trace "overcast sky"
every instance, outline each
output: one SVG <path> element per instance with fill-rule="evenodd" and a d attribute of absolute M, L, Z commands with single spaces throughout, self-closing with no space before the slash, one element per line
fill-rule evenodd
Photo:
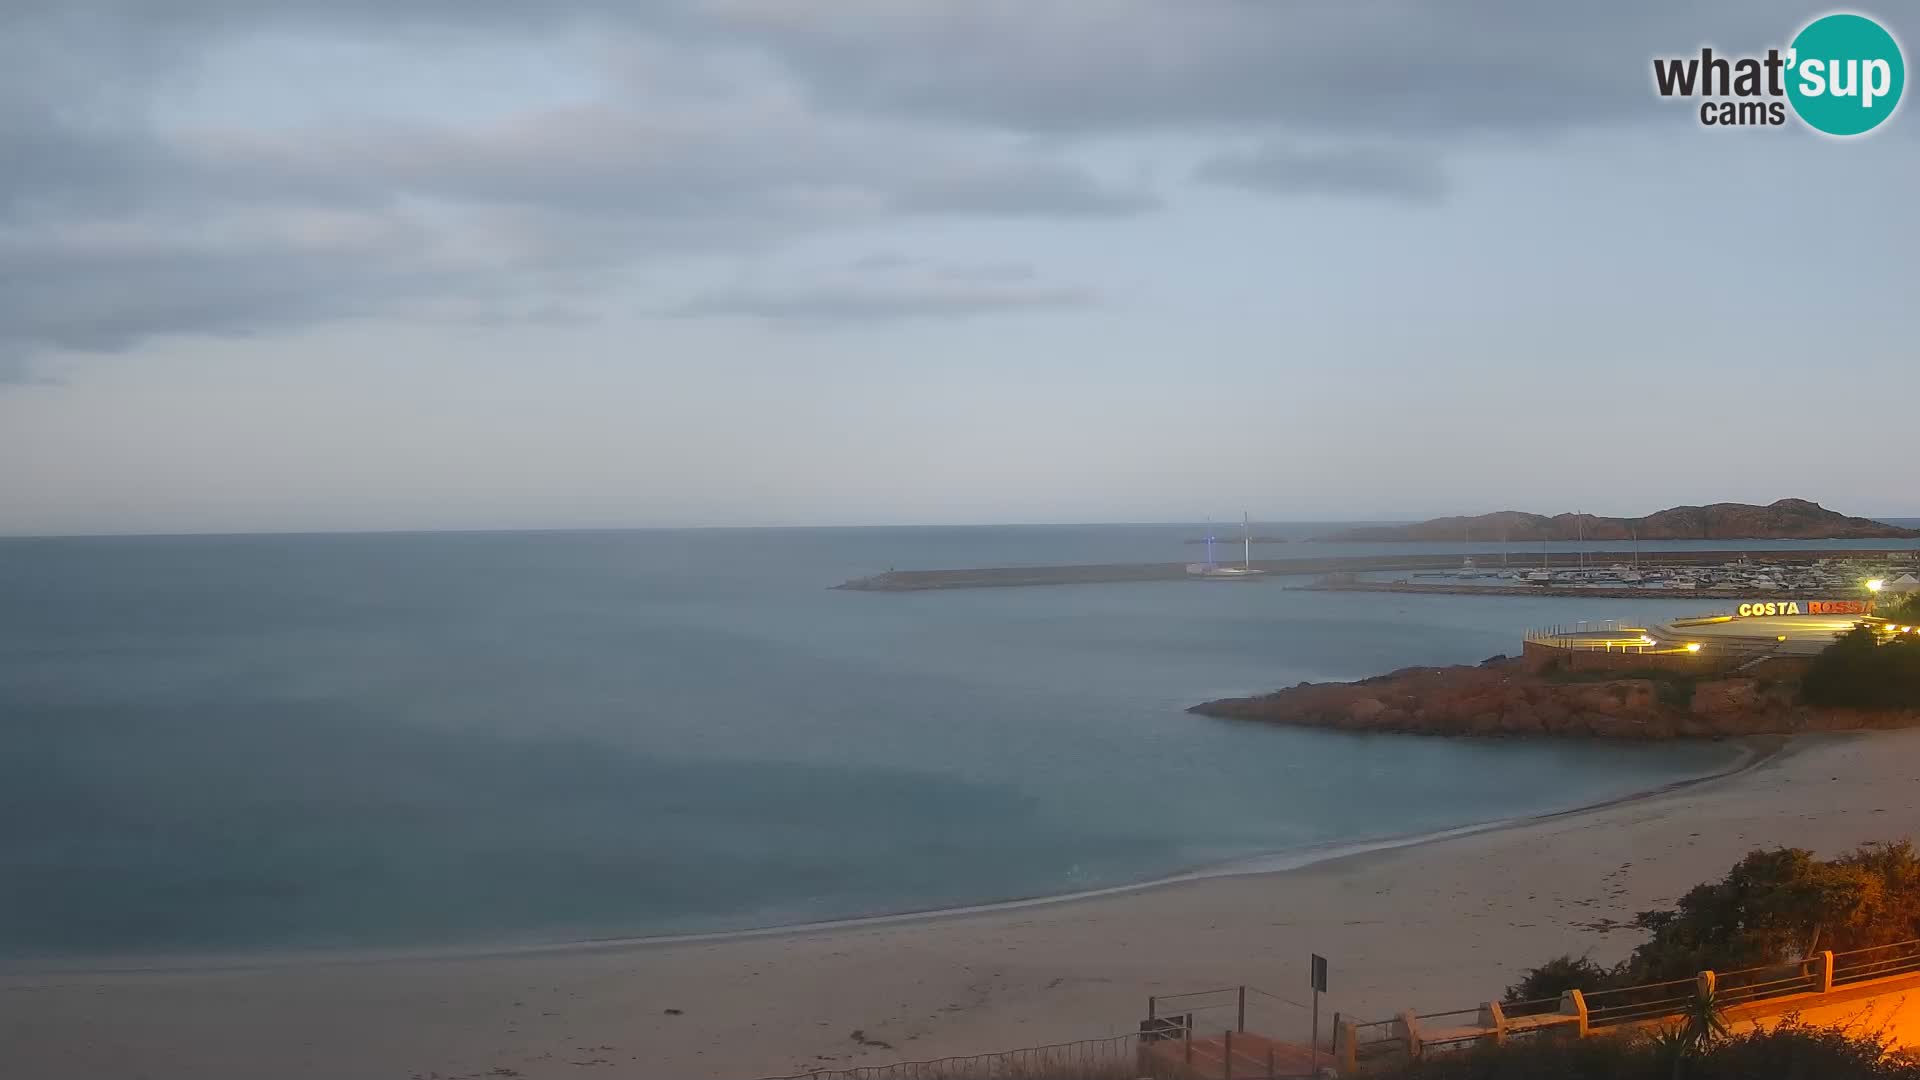
<path fill-rule="evenodd" d="M 0 0 L 0 533 L 932 522 L 1372 518 L 1500 509 L 1641 513 L 1674 503 L 1807 497 L 1856 514 L 1920 514 L 1911 449 L 1873 431 L 1905 437 L 1916 398 L 1920 126 L 1909 104 L 1875 135 L 1836 141 L 1798 127 L 1715 130 L 1650 89 L 1652 56 L 1779 46 L 1821 8 L 1769 0 L 1620 3 L 874 0 Z M 1914 49 L 1910 7 L 1868 8 Z"/>

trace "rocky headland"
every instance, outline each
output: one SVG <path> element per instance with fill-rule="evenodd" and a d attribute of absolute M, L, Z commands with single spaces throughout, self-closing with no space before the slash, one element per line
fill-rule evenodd
<path fill-rule="evenodd" d="M 1920 724 L 1920 711 L 1878 711 L 1811 707 L 1798 701 L 1803 661 L 1774 660 L 1744 672 L 1692 672 L 1681 670 L 1571 671 L 1498 656 L 1477 666 L 1415 667 L 1349 683 L 1305 683 L 1263 695 L 1215 700 L 1191 707 L 1188 711 L 1208 716 L 1362 732 L 1488 736 L 1545 736 L 1646 740 L 1743 736 L 1892 728 Z"/>

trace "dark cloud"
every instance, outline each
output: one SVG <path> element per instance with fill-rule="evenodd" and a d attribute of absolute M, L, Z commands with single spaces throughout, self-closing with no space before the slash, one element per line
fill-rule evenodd
<path fill-rule="evenodd" d="M 414 32 L 424 50 L 449 33 L 507 48 L 590 21 L 615 43 L 685 31 L 698 12 L 607 3 L 346 3 L 66 0 L 0 7 L 0 283 L 0 350 L 9 382 L 31 374 L 21 357 L 45 350 L 115 351 L 164 333 L 256 334 L 346 317 L 463 311 L 488 319 L 503 311 L 580 310 L 580 302 L 632 265 L 702 253 L 767 251 L 808 233 L 924 217 L 1096 218 L 1150 211 L 1154 198 L 1107 182 L 1054 152 L 885 118 L 834 116 L 786 93 L 750 86 L 744 92 L 665 95 L 617 82 L 594 103 L 435 124 L 378 117 L 354 126 L 310 129 L 159 122 L 153 104 L 193 84 L 200 62 L 221 45 L 289 31 L 405 45 Z M 697 69 L 705 54 L 676 62 Z"/>
<path fill-rule="evenodd" d="M 1251 152 L 1223 154 L 1204 162 L 1195 173 L 1201 180 L 1273 194 L 1381 197 L 1423 203 L 1438 201 L 1447 191 L 1447 179 L 1438 162 L 1420 151 L 1380 146 L 1339 145 L 1327 147 L 1303 147 L 1274 143 Z"/>
<path fill-rule="evenodd" d="M 1807 6 L 1785 0 L 1724 0 L 1684 5 L 1645 0 L 1596 5 L 1515 3 L 1499 0 L 1436 4 L 1420 0 L 1189 3 L 1182 0 L 1112 0 L 1097 4 L 1034 5 L 1003 0 L 868 0 L 830 5 L 797 5 L 778 0 L 736 0 L 702 6 L 710 30 L 757 41 L 794 70 L 816 94 L 840 106 L 1045 132 L 1108 133 L 1160 129 L 1273 127 L 1336 134 L 1556 131 L 1654 113 L 1646 67 L 1650 57 L 1711 41 L 1734 48 L 1780 42 L 1810 16 Z"/>
<path fill-rule="evenodd" d="M 782 290 L 734 289 L 702 294 L 675 311 L 682 317 L 740 317 L 774 321 L 829 323 L 891 321 L 978 316 L 1012 312 L 1085 307 L 1096 299 L 1083 290 L 1049 287 L 948 283 L 880 286 L 855 284 L 803 287 Z"/>
<path fill-rule="evenodd" d="M 1446 181 L 1426 147 L 1475 136 L 1530 137 L 1661 113 L 1647 88 L 1647 58 L 1703 43 L 1745 48 L 1782 40 L 1809 12 L 1784 0 L 1592 5 L 1321 0 L 1285 4 L 1162 0 L 1036 5 L 1000 0 L 865 0 L 803 5 L 781 0 L 549 0 L 12 0 L 0 7 L 0 357 L 49 348 L 114 349 L 163 333 L 259 333 L 335 318 L 423 311 L 575 309 L 624 268 L 694 252 L 767 252 L 806 234 L 930 217 L 1096 220 L 1153 211 L 1160 194 L 1099 176 L 1079 152 L 1096 140 L 1152 132 L 1262 140 L 1259 152 L 1213 157 L 1199 178 L 1282 195 L 1346 193 L 1432 201 Z M 348 131 L 192 127 L 156 108 L 194 87 L 210 55 L 263 49 L 277 35 L 359 41 L 436 54 L 451 43 L 541 47 L 590 39 L 607 88 L 593 104 L 442 123 L 377 118 Z M 1072 300 L 1044 290 L 940 291 L 848 295 L 838 286 L 758 298 L 762 313 L 965 313 Z M 726 293 L 693 308 L 727 309 Z"/>

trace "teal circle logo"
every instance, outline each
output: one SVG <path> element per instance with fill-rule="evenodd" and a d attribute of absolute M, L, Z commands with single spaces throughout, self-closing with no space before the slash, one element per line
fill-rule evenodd
<path fill-rule="evenodd" d="M 1797 115 L 1812 128 L 1833 136 L 1853 136 L 1871 131 L 1895 112 L 1904 88 L 1904 59 L 1896 39 L 1875 20 L 1852 13 L 1835 13 L 1814 20 L 1795 36 L 1789 50 L 1787 95 Z"/>

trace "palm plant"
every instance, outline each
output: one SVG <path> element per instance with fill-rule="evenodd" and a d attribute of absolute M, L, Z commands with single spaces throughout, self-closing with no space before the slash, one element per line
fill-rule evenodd
<path fill-rule="evenodd" d="M 1706 1052 L 1716 1041 L 1729 1035 L 1731 1030 L 1719 1006 L 1716 991 L 1702 988 L 1683 1004 L 1677 1021 L 1653 1034 L 1649 1039 L 1664 1058 L 1670 1060 L 1674 1080 L 1681 1080 L 1690 1061 Z"/>

